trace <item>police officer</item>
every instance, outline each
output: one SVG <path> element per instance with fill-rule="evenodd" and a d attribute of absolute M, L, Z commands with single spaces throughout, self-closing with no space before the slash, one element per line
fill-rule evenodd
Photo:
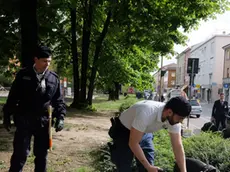
<path fill-rule="evenodd" d="M 51 60 L 51 50 L 45 46 L 39 46 L 37 49 L 34 60 L 34 65 L 20 70 L 17 74 L 12 86 L 5 106 L 3 108 L 4 118 L 3 125 L 9 132 L 11 124 L 10 119 L 12 114 L 16 128 L 13 144 L 13 154 L 11 158 L 11 164 L 9 172 L 21 172 L 25 163 L 30 150 L 31 137 L 34 136 L 34 147 L 33 152 L 35 156 L 35 172 L 46 172 L 47 154 L 49 144 L 48 125 L 48 107 L 50 104 L 54 108 L 53 115 L 56 118 L 54 126 L 57 132 L 62 130 L 64 126 L 64 117 L 66 113 L 66 107 L 61 94 L 59 80 L 57 74 L 48 70 Z"/>

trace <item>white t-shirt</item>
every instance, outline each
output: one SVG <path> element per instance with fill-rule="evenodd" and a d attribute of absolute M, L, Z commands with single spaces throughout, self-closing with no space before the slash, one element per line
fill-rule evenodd
<path fill-rule="evenodd" d="M 119 116 L 121 122 L 126 128 L 131 129 L 131 127 L 132 127 L 139 131 L 146 133 L 152 133 L 164 128 L 168 128 L 169 133 L 180 133 L 181 129 L 181 124 L 179 123 L 174 125 L 170 125 L 168 121 L 162 122 L 161 120 L 162 114 L 163 108 L 164 110 L 165 103 L 153 101 L 151 100 L 144 100 L 139 102 L 138 102 L 122 113 L 121 112 L 120 118 Z"/>

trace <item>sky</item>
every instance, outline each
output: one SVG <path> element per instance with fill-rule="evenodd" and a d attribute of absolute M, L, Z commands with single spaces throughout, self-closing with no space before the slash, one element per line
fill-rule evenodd
<path fill-rule="evenodd" d="M 189 46 L 191 46 L 200 42 L 204 41 L 217 34 L 222 34 L 225 30 L 226 34 L 230 34 L 230 11 L 228 11 L 223 14 L 220 14 L 216 16 L 216 19 L 212 20 L 211 19 L 205 22 L 203 21 L 201 21 L 197 30 L 193 30 L 189 33 L 185 34 L 187 35 L 189 39 L 187 42 L 187 47 L 184 47 L 180 45 L 175 45 L 174 50 L 179 53 L 180 53 L 184 50 Z M 163 61 L 163 65 L 166 65 L 172 63 L 176 63 L 176 59 L 174 58 L 170 59 L 164 59 Z M 159 61 L 158 66 L 159 68 L 161 63 Z"/>

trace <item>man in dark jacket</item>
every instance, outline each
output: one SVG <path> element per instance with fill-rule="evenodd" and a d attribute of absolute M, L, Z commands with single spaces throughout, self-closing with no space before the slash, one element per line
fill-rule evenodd
<path fill-rule="evenodd" d="M 214 105 L 213 106 L 212 113 L 212 117 L 211 121 L 213 121 L 216 125 L 217 129 L 219 129 L 219 125 L 221 122 L 222 129 L 226 128 L 226 123 L 225 125 L 226 120 L 226 116 L 228 113 L 228 102 L 226 101 L 224 101 L 224 93 L 220 93 L 220 99 L 215 101 Z"/>
<path fill-rule="evenodd" d="M 34 136 L 34 140 L 35 172 L 46 172 L 47 154 L 49 145 L 48 122 L 48 107 L 50 104 L 54 108 L 53 115 L 56 119 L 55 126 L 57 132 L 62 130 L 64 126 L 64 117 L 66 113 L 66 107 L 61 94 L 59 79 L 57 75 L 53 72 L 48 70 L 51 60 L 51 50 L 45 46 L 39 46 L 37 49 L 34 60 L 35 62 L 33 66 L 22 69 L 18 72 L 12 86 L 6 103 L 3 109 L 4 117 L 3 125 L 9 132 L 11 124 L 10 120 L 12 114 L 16 128 L 13 144 L 13 154 L 11 158 L 11 164 L 9 172 L 21 172 L 25 163 L 30 150 L 31 137 Z"/>

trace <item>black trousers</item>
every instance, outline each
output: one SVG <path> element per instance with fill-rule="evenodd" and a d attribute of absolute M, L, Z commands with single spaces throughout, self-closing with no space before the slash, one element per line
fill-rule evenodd
<path fill-rule="evenodd" d="M 35 128 L 29 127 L 30 128 L 25 127 L 17 128 L 14 136 L 13 147 L 13 154 L 11 158 L 11 165 L 9 171 L 10 172 L 22 172 L 23 167 L 26 162 L 28 156 L 30 151 L 31 139 L 33 135 L 34 137 L 34 143 L 33 152 L 35 156 L 35 161 L 34 159 L 35 167 L 35 172 L 46 172 L 46 168 L 48 149 L 48 143 L 49 139 L 48 128 L 47 126 L 45 127 L 39 127 Z"/>
<path fill-rule="evenodd" d="M 118 118 L 116 118 L 111 120 L 112 124 L 112 125 L 109 132 L 110 137 L 113 139 L 113 143 L 114 144 L 110 145 L 111 160 L 116 166 L 118 172 L 132 172 L 132 163 L 134 156 L 128 144 L 130 131 L 124 126 L 123 125 Z M 154 161 L 154 155 L 153 138 L 153 134 L 151 133 L 145 133 L 142 138 L 140 145 L 148 162 L 153 165 Z M 136 163 L 138 172 L 147 172 L 147 171 L 138 159 L 136 159 Z"/>
<path fill-rule="evenodd" d="M 216 117 L 215 122 L 217 129 L 219 129 L 219 126 L 221 122 L 222 129 L 226 128 L 226 118 L 217 118 Z"/>

